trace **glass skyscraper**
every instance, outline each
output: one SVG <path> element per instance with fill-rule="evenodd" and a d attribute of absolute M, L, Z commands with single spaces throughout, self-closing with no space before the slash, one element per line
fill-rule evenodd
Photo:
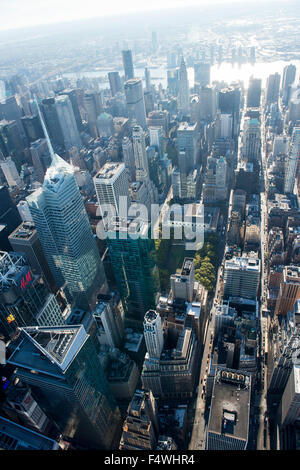
<path fill-rule="evenodd" d="M 105 273 L 92 232 L 82 198 L 74 174 L 74 169 L 53 151 L 46 129 L 42 121 L 50 152 L 52 162 L 46 173 L 43 186 L 27 198 L 30 210 L 47 260 L 58 287 L 65 286 L 65 290 L 68 300 L 77 307 L 87 309 L 95 307 L 97 295 L 106 284 Z"/>
<path fill-rule="evenodd" d="M 149 309 L 153 309 L 156 304 L 156 299 L 159 289 L 159 278 L 158 269 L 156 263 L 156 256 L 154 240 L 148 236 L 149 224 L 144 222 L 134 222 L 127 220 L 116 218 L 112 220 L 107 232 L 107 243 L 112 266 L 119 293 L 120 293 L 125 312 L 125 318 L 128 322 L 132 321 L 142 326 L 145 314 Z M 134 239 L 128 234 L 134 235 Z"/>
<path fill-rule="evenodd" d="M 16 367 L 16 376 L 24 383 L 28 384 L 38 401 L 49 417 L 54 420 L 63 436 L 76 448 L 114 449 L 117 445 L 118 431 L 120 427 L 120 413 L 110 389 L 92 341 L 82 325 L 75 326 L 53 327 L 31 327 L 21 329 L 20 337 L 16 340 L 17 346 L 9 359 L 9 364 Z"/>

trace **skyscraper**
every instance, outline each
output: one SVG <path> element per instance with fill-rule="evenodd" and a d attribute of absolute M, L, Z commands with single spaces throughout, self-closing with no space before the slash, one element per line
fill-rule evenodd
<path fill-rule="evenodd" d="M 271 74 L 268 78 L 267 81 L 266 100 L 267 104 L 273 103 L 278 101 L 279 95 L 280 83 L 281 75 L 276 72 L 275 74 Z"/>
<path fill-rule="evenodd" d="M 147 351 L 150 357 L 159 359 L 164 346 L 164 342 L 163 333 L 160 315 L 153 310 L 149 310 L 145 315 L 144 320 L 144 334 L 146 345 Z"/>
<path fill-rule="evenodd" d="M 134 119 L 137 124 L 141 126 L 145 131 L 147 127 L 146 120 L 146 114 L 144 98 L 143 91 L 142 80 L 137 78 L 134 79 L 131 79 L 126 82 L 124 86 L 125 93 L 129 119 L 130 119 L 133 124 Z"/>
<path fill-rule="evenodd" d="M 134 72 L 132 56 L 132 51 L 130 50 L 123 50 L 122 53 L 123 64 L 125 77 L 125 81 L 129 80 L 134 78 Z"/>
<path fill-rule="evenodd" d="M 24 253 L 32 269 L 33 273 L 42 275 L 44 282 L 53 293 L 56 293 L 57 287 L 44 254 L 38 235 L 33 222 L 27 221 L 18 226 L 17 229 L 12 232 L 9 237 L 9 241 L 14 251 L 17 252 Z"/>
<path fill-rule="evenodd" d="M 137 181 L 145 179 L 149 177 L 149 172 L 147 156 L 145 141 L 145 135 L 141 126 L 137 125 L 132 128 L 133 149 L 135 162 L 136 176 Z"/>
<path fill-rule="evenodd" d="M 293 193 L 294 186 L 297 167 L 299 161 L 300 155 L 300 127 L 294 127 L 292 137 L 291 139 L 288 157 L 286 161 L 285 167 L 284 184 L 284 193 Z"/>
<path fill-rule="evenodd" d="M 54 98 L 48 98 L 42 100 L 41 106 L 41 110 L 43 114 L 51 142 L 52 145 L 56 151 L 64 149 L 64 139 L 62 131 Z"/>
<path fill-rule="evenodd" d="M 120 415 L 102 368 L 92 341 L 82 325 L 75 326 L 51 327 L 30 327 L 21 329 L 21 340 L 10 357 L 9 363 L 17 368 L 16 374 L 22 382 L 30 386 L 33 393 L 38 393 L 41 406 L 50 418 L 54 419 L 59 428 L 61 433 L 69 439 L 76 448 L 112 449 L 120 423 Z"/>
<path fill-rule="evenodd" d="M 199 90 L 200 88 L 205 86 L 210 85 L 210 63 L 208 62 L 196 62 L 194 65 L 194 77 L 195 88 Z"/>
<path fill-rule="evenodd" d="M 189 115 L 190 111 L 190 107 L 189 84 L 188 79 L 187 72 L 184 59 L 182 58 L 179 73 L 179 82 L 178 105 L 178 111 L 184 116 L 185 116 Z"/>
<path fill-rule="evenodd" d="M 75 146 L 80 150 L 82 146 L 81 138 L 80 137 L 75 118 L 71 102 L 67 95 L 60 95 L 55 98 L 55 101 L 58 117 L 62 131 L 64 142 L 64 146 L 67 152 L 69 150 Z"/>
<path fill-rule="evenodd" d="M 300 266 L 285 266 L 283 272 L 283 278 L 280 284 L 278 295 L 275 308 L 275 315 L 287 315 L 292 309 L 295 303 L 300 297 Z"/>
<path fill-rule="evenodd" d="M 296 66 L 292 64 L 288 64 L 290 65 L 285 66 L 283 72 L 282 83 L 281 92 L 283 101 L 286 106 L 288 104 L 289 94 L 289 89 L 290 87 L 294 82 L 296 75 Z"/>
<path fill-rule="evenodd" d="M 227 298 L 231 296 L 234 297 L 241 297 L 249 299 L 256 300 L 260 276 L 260 260 L 256 258 L 233 258 L 233 259 L 225 261 L 224 276 L 224 297 Z"/>
<path fill-rule="evenodd" d="M 19 253 L 11 252 L 0 252 L 0 331 L 8 338 L 15 334 L 17 327 L 33 325 L 63 325 L 64 321 L 60 307 L 54 295 L 49 292 L 40 275 L 34 275 L 25 256 Z"/>
<path fill-rule="evenodd" d="M 125 166 L 129 173 L 131 182 L 135 181 L 136 180 L 135 167 L 135 162 L 133 149 L 133 145 L 131 141 L 128 137 L 124 137 L 122 141 L 122 145 L 123 157 Z"/>
<path fill-rule="evenodd" d="M 107 230 L 107 243 L 115 280 L 124 306 L 125 315 L 125 319 L 141 326 L 146 311 L 155 307 L 156 298 L 159 290 L 159 279 L 156 258 L 154 240 L 149 237 L 149 232 L 150 228 L 148 223 L 139 221 L 117 219 L 112 221 Z"/>
<path fill-rule="evenodd" d="M 6 228 L 5 233 L 6 233 L 5 240 L 3 240 L 5 247 L 0 245 L 0 249 L 3 250 L 7 249 L 8 236 L 19 226 L 22 221 L 20 215 L 16 206 L 12 200 L 9 192 L 7 187 L 3 186 L 0 186 L 0 224 Z"/>
<path fill-rule="evenodd" d="M 14 162 L 11 157 L 9 157 L 0 162 L 1 168 L 3 172 L 9 187 L 17 187 L 21 188 L 23 184 Z"/>
<path fill-rule="evenodd" d="M 281 404 L 281 425 L 284 426 L 295 424 L 299 417 L 300 413 L 300 365 L 294 365 L 291 371 L 291 373 L 283 394 Z"/>
<path fill-rule="evenodd" d="M 119 74 L 120 73 L 116 71 L 114 72 L 109 72 L 108 75 L 110 85 L 111 95 L 113 96 L 117 95 L 115 94 L 122 91 L 121 80 Z"/>
<path fill-rule="evenodd" d="M 66 291 L 70 301 L 83 308 L 91 308 L 95 306 L 97 294 L 106 285 L 104 270 L 83 202 L 74 174 L 74 169 L 53 151 L 45 126 L 42 120 L 44 132 L 46 136 L 52 161 L 50 166 L 47 170 L 43 186 L 27 197 L 28 204 L 47 260 L 50 268 L 58 287 L 62 287 L 66 283 Z"/>
<path fill-rule="evenodd" d="M 109 214 L 112 216 L 119 215 L 120 203 L 120 197 L 127 197 L 129 203 L 129 180 L 128 173 L 125 167 L 124 163 L 107 162 L 94 177 L 94 184 L 99 205 L 100 210 L 103 215 L 102 206 L 106 204 L 110 204 L 115 208 L 115 213 Z"/>
<path fill-rule="evenodd" d="M 247 107 L 260 107 L 261 95 L 261 79 L 256 79 L 252 77 L 251 77 L 249 81 L 249 84 L 247 94 Z"/>

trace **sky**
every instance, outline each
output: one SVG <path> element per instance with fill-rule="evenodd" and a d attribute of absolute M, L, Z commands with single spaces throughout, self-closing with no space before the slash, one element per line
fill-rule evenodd
<path fill-rule="evenodd" d="M 170 8 L 207 5 L 215 3 L 236 3 L 245 4 L 245 0 L 152 0 L 148 1 L 138 0 L 0 0 L 0 30 L 6 30 L 31 26 L 84 19 L 95 17 L 100 17 L 117 14 L 125 14 L 137 12 L 166 9 Z M 259 0 L 247 0 L 247 3 L 256 2 Z M 263 0 L 266 1 L 274 1 L 272 0 Z"/>

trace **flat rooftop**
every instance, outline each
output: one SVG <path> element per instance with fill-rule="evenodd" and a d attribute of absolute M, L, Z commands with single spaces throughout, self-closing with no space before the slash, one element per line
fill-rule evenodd
<path fill-rule="evenodd" d="M 216 370 L 212 398 L 208 427 L 208 431 L 216 434 L 225 435 L 229 437 L 248 441 L 249 416 L 250 408 L 251 382 L 251 375 L 245 372 L 218 367 Z"/>
<path fill-rule="evenodd" d="M 119 162 L 111 163 L 113 162 L 108 162 L 104 164 L 104 165 L 95 176 L 96 179 L 110 179 L 114 177 L 125 167 L 123 163 Z"/>
<path fill-rule="evenodd" d="M 57 450 L 59 447 L 57 442 L 45 436 L 13 422 L 0 416 L 0 448 L 4 450 Z"/>
<path fill-rule="evenodd" d="M 17 227 L 15 231 L 10 234 L 9 239 L 16 239 L 29 240 L 36 232 L 35 226 L 34 223 L 30 222 L 23 222 Z"/>

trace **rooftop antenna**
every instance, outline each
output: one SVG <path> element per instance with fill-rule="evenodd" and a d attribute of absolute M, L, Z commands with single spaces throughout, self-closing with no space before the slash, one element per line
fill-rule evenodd
<path fill-rule="evenodd" d="M 41 113 L 36 95 L 34 95 L 34 99 L 36 103 L 37 107 L 38 113 L 42 127 L 46 140 L 50 155 L 51 159 L 51 164 L 54 165 L 58 162 L 57 157 L 53 149 L 49 136 L 44 120 Z"/>

